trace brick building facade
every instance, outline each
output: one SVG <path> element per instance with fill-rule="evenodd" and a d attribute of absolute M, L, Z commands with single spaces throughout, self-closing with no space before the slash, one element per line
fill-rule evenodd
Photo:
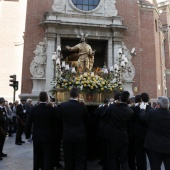
<path fill-rule="evenodd" d="M 49 91 L 51 87 L 50 82 L 52 78 L 53 68 L 51 57 L 53 52 L 56 51 L 57 46 L 61 44 L 62 49 L 69 40 L 74 41 L 76 37 L 76 34 L 80 34 L 82 30 L 89 33 L 89 42 L 97 41 L 100 40 L 100 44 L 106 42 L 106 60 L 107 65 L 113 65 L 117 54 L 118 48 L 122 46 L 122 43 L 127 48 L 131 57 L 131 62 L 135 69 L 135 74 L 133 80 L 130 81 L 131 85 L 126 85 L 131 88 L 131 94 L 134 95 L 144 92 L 148 92 L 152 98 L 157 98 L 157 96 L 165 95 L 170 96 L 170 77 L 169 32 L 168 28 L 170 20 L 169 5 L 170 4 L 165 1 L 158 3 L 154 0 L 142 0 L 138 1 L 134 0 L 122 0 L 100 0 L 99 5 L 94 10 L 86 12 L 78 9 L 71 0 L 66 0 L 62 1 L 58 0 L 40 0 L 42 1 L 34 0 L 34 4 L 31 0 L 27 2 L 26 29 L 26 34 L 24 43 L 24 47 L 22 79 L 22 85 L 21 96 L 30 96 L 35 97 L 41 89 Z M 47 57 L 45 72 L 42 76 L 37 77 L 32 75 L 30 72 L 30 66 L 35 56 L 33 53 L 39 43 L 44 41 L 46 37 L 47 45 L 46 51 Z M 108 8 L 107 4 L 111 3 L 112 9 Z M 135 52 L 131 55 L 130 51 L 135 48 Z"/>

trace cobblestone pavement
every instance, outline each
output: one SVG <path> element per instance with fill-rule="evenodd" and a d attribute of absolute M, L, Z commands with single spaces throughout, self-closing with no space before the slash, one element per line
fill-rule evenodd
<path fill-rule="evenodd" d="M 8 157 L 3 158 L 3 161 L 0 161 L 0 170 L 32 170 L 33 160 L 33 152 L 32 143 L 26 143 L 20 146 L 16 145 L 15 144 L 15 137 L 6 137 L 4 148 L 3 152 L 8 154 Z M 102 170 L 101 166 L 98 165 L 98 161 L 90 161 L 92 162 L 88 162 L 88 166 L 87 170 Z M 164 167 L 162 166 L 161 170 L 164 170 Z M 148 170 L 150 170 L 149 165 L 148 166 Z M 63 170 L 62 168 L 59 170 Z M 62 163 L 63 165 L 63 162 Z"/>

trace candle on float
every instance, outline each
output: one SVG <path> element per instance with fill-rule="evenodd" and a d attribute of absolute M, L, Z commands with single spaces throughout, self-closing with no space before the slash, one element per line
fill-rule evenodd
<path fill-rule="evenodd" d="M 114 64 L 114 69 L 117 70 L 119 69 L 117 68 L 119 68 L 117 64 Z"/>
<path fill-rule="evenodd" d="M 123 60 L 121 63 L 121 67 L 125 67 L 125 62 Z"/>
<path fill-rule="evenodd" d="M 56 52 L 53 52 L 52 55 L 52 60 L 56 60 L 57 58 Z"/>
<path fill-rule="evenodd" d="M 66 65 L 65 70 L 69 70 L 69 65 Z"/>
<path fill-rule="evenodd" d="M 67 65 L 65 65 L 65 61 L 62 61 L 62 66 L 63 68 Z"/>
<path fill-rule="evenodd" d="M 72 68 L 71 72 L 74 73 L 76 73 L 75 67 L 72 67 Z"/>
<path fill-rule="evenodd" d="M 118 51 L 119 55 L 120 54 L 124 53 L 122 51 L 122 49 L 121 47 Z"/>
<path fill-rule="evenodd" d="M 87 76 L 87 72 L 84 72 L 84 76 Z"/>
<path fill-rule="evenodd" d="M 60 61 L 59 57 L 56 61 L 56 64 L 59 65 L 60 65 Z"/>
<path fill-rule="evenodd" d="M 122 56 L 122 60 L 126 60 L 124 59 L 126 58 L 124 54 Z"/>
<path fill-rule="evenodd" d="M 104 74 L 108 74 L 108 70 L 106 68 L 104 71 Z"/>
<path fill-rule="evenodd" d="M 91 72 L 91 76 L 94 76 L 94 72 Z"/>
<path fill-rule="evenodd" d="M 110 69 L 111 72 L 115 71 L 114 70 L 113 66 L 111 66 Z"/>
<path fill-rule="evenodd" d="M 128 63 L 128 61 L 127 57 L 125 57 L 124 62 L 127 63 Z"/>

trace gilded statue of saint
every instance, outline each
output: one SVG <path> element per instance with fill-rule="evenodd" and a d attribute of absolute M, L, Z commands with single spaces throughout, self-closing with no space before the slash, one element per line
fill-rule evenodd
<path fill-rule="evenodd" d="M 86 43 L 86 42 L 85 38 L 81 38 L 80 43 L 74 46 L 75 47 L 66 46 L 67 49 L 71 51 L 79 51 L 78 54 L 79 59 L 78 60 L 78 67 L 81 68 L 86 71 L 89 70 L 91 71 L 93 67 L 94 61 L 94 57 L 95 51 L 93 51 L 90 45 Z"/>

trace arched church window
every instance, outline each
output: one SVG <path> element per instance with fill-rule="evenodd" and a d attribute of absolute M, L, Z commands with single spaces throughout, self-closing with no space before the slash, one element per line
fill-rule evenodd
<path fill-rule="evenodd" d="M 90 11 L 96 8 L 98 5 L 100 1 L 101 0 L 72 0 L 73 4 L 79 9 L 85 11 Z"/>

